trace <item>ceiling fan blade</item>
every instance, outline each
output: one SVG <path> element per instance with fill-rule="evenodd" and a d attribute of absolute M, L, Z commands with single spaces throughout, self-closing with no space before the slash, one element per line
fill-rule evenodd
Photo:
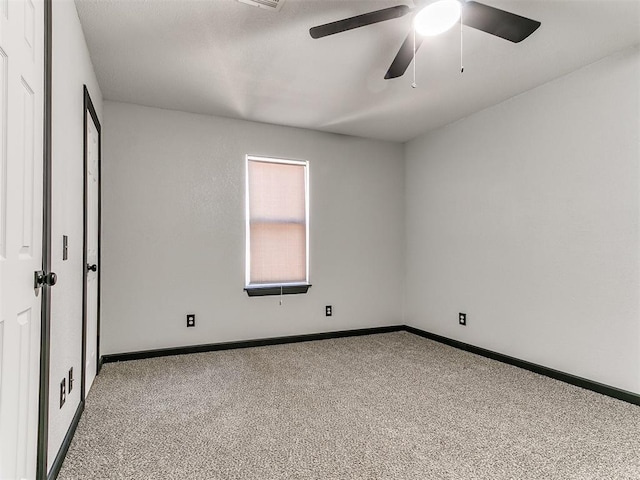
<path fill-rule="evenodd" d="M 403 75 L 413 59 L 414 55 L 414 32 L 412 28 L 404 41 L 392 63 L 384 77 L 386 79 L 390 79 L 399 77 Z M 415 50 L 417 51 L 423 41 L 423 37 L 420 35 L 415 35 Z"/>
<path fill-rule="evenodd" d="M 314 27 L 309 30 L 311 37 L 315 39 L 361 27 L 404 16 L 412 10 L 408 5 L 400 5 L 391 7 L 337 21 Z"/>
<path fill-rule="evenodd" d="M 541 24 L 540 22 L 505 11 L 474 1 L 469 1 L 463 4 L 462 22 L 466 25 L 510 41 L 516 43 L 520 42 L 533 33 Z"/>

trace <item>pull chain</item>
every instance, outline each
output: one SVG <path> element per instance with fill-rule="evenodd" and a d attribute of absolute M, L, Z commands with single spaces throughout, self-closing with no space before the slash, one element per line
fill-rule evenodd
<path fill-rule="evenodd" d="M 416 88 L 417 87 L 416 80 L 416 35 L 415 28 L 413 28 L 413 79 L 412 88 Z"/>
<path fill-rule="evenodd" d="M 460 71 L 462 73 L 464 72 L 463 61 L 463 17 L 464 7 L 461 8 L 460 17 L 460 68 L 461 66 Z"/>

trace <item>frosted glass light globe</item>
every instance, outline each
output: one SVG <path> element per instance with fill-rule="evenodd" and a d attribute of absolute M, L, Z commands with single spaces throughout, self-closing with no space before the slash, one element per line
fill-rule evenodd
<path fill-rule="evenodd" d="M 427 6 L 417 13 L 414 19 L 414 27 L 417 33 L 424 36 L 435 36 L 445 32 L 455 25 L 460 18 L 461 12 L 461 5 L 458 0 L 441 0 Z"/>

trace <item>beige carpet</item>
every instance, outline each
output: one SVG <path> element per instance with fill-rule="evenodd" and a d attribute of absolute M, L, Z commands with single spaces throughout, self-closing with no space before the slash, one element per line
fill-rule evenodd
<path fill-rule="evenodd" d="M 59 479 L 435 479 L 542 479 L 611 480 L 640 479 L 640 407 L 635 406 L 421 338 L 405 332 L 151 359 L 105 365 L 93 387 Z"/>

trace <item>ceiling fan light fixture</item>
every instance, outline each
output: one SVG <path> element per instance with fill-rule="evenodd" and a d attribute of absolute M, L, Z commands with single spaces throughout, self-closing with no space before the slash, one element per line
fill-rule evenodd
<path fill-rule="evenodd" d="M 435 36 L 445 32 L 455 25 L 459 21 L 461 13 L 461 3 L 457 0 L 440 0 L 425 7 L 417 13 L 414 19 L 414 27 L 417 33 L 424 36 Z"/>

